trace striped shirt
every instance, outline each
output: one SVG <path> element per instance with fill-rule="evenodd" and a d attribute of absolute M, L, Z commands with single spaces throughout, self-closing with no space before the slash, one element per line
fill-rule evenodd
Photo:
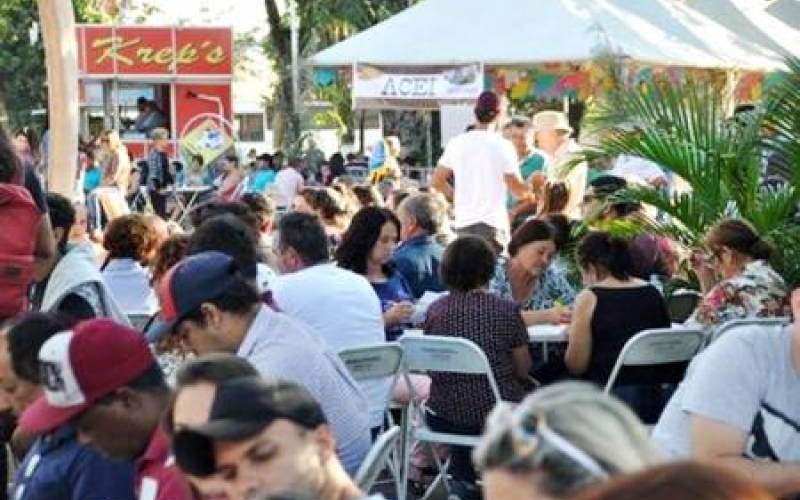
<path fill-rule="evenodd" d="M 320 337 L 304 326 L 282 313 L 275 312 L 262 305 L 243 341 L 237 354 L 248 361 L 265 377 L 295 382 L 305 387 L 321 406 L 336 438 L 337 454 L 347 472 L 352 475 L 356 472 L 370 448 L 370 419 L 367 400 L 336 353 Z"/>

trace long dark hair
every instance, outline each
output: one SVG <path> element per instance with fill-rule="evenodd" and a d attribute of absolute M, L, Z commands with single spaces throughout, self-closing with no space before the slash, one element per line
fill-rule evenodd
<path fill-rule="evenodd" d="M 347 231 L 343 234 L 342 241 L 336 252 L 336 260 L 339 266 L 365 276 L 367 272 L 367 262 L 370 252 L 379 239 L 381 230 L 388 221 L 396 226 L 399 235 L 400 229 L 400 221 L 390 210 L 370 206 L 362 209 L 356 213 Z M 392 274 L 394 268 L 388 264 L 383 266 L 383 271 L 387 276 Z"/>

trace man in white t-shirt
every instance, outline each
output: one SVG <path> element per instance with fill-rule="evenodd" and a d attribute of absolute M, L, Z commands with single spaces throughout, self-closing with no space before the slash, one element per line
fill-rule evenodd
<path fill-rule="evenodd" d="M 312 215 L 296 212 L 284 216 L 279 223 L 278 251 L 281 269 L 285 273 L 271 282 L 272 299 L 278 308 L 289 316 L 307 325 L 336 351 L 355 347 L 380 344 L 386 341 L 382 310 L 378 296 L 368 281 L 362 276 L 339 267 L 330 261 L 328 237 L 318 219 Z M 359 384 L 368 401 L 370 410 L 370 422 L 374 434 L 382 426 L 390 384 L 386 381 L 366 381 Z"/>
<path fill-rule="evenodd" d="M 274 193 L 276 207 L 280 210 L 290 209 L 295 197 L 304 186 L 304 177 L 293 167 L 288 165 L 286 166 L 281 166 L 275 178 L 274 185 L 275 188 Z"/>
<path fill-rule="evenodd" d="M 533 197 L 531 191 L 520 178 L 518 158 L 512 144 L 495 131 L 500 111 L 500 100 L 492 91 L 486 91 L 480 95 L 474 109 L 477 122 L 472 130 L 456 137 L 451 140 L 433 173 L 431 186 L 445 195 L 454 205 L 456 231 L 459 235 L 471 234 L 483 237 L 501 249 L 507 244 L 510 237 L 510 224 L 506 204 L 509 190 L 520 202 L 530 201 Z M 455 187 L 449 183 L 452 177 Z"/>
<path fill-rule="evenodd" d="M 786 326 L 745 326 L 728 332 L 696 357 L 692 363 L 682 384 L 670 400 L 653 432 L 653 439 L 665 452 L 679 459 L 694 459 L 726 467 L 743 474 L 781 499 L 800 495 L 800 378 L 800 322 Z M 795 319 L 800 315 L 800 292 L 795 291 L 792 300 Z"/>

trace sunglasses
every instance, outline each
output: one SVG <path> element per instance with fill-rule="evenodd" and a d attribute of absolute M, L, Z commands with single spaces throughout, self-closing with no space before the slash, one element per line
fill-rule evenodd
<path fill-rule="evenodd" d="M 599 480 L 609 479 L 609 475 L 596 460 L 587 453 L 573 444 L 550 428 L 544 416 L 528 414 L 515 416 L 515 421 L 512 430 L 514 458 L 509 462 L 509 466 L 520 465 L 524 462 L 532 461 L 537 466 L 541 464 L 549 452 L 554 450 L 578 465 Z"/>

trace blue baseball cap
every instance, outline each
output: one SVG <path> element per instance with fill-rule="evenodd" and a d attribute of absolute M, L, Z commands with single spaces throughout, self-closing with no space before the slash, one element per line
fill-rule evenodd
<path fill-rule="evenodd" d="M 168 270 L 155 288 L 161 307 L 157 322 L 145 333 L 149 342 L 156 342 L 173 331 L 174 327 L 188 315 L 197 310 L 203 303 L 222 295 L 234 284 L 243 279 L 239 273 L 236 264 L 230 256 L 218 251 L 207 251 L 187 257 Z"/>

